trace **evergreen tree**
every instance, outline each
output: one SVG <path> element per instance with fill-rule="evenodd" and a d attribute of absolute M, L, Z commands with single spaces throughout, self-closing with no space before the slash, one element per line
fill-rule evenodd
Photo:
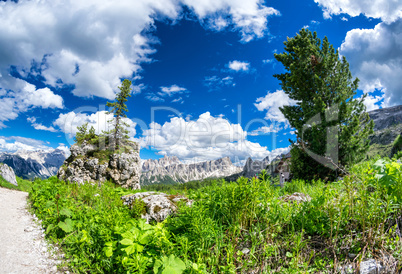
<path fill-rule="evenodd" d="M 111 141 L 113 142 L 114 146 L 114 150 L 118 150 L 121 143 L 129 139 L 127 127 L 129 127 L 129 125 L 123 121 L 123 117 L 127 117 L 126 112 L 129 112 L 125 103 L 128 99 L 126 98 L 131 97 L 131 80 L 125 79 L 122 84 L 119 88 L 120 92 L 116 94 L 115 102 L 107 102 L 107 106 L 113 108 L 107 114 L 113 114 L 114 118 L 108 122 L 112 123 L 113 129 L 108 133 L 113 137 Z"/>
<path fill-rule="evenodd" d="M 276 59 L 283 64 L 287 72 L 273 76 L 281 81 L 282 90 L 290 97 L 298 102 L 293 106 L 285 106 L 280 109 L 292 127 L 296 129 L 297 142 L 292 143 L 291 155 L 292 159 L 291 170 L 294 177 L 306 179 L 332 177 L 345 166 L 353 164 L 363 159 L 369 147 L 368 137 L 373 131 L 374 124 L 365 111 L 366 107 L 363 103 L 365 96 L 360 99 L 354 99 L 358 85 L 358 78 L 353 79 L 349 69 L 349 65 L 345 57 L 340 57 L 337 50 L 329 43 L 326 37 L 321 41 L 316 34 L 308 30 L 302 29 L 295 37 L 287 39 L 284 43 L 286 52 L 274 55 Z"/>

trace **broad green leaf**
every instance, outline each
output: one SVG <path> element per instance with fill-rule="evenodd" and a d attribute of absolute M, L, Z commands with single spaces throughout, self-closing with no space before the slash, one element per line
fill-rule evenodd
<path fill-rule="evenodd" d="M 58 225 L 64 232 L 69 233 L 73 231 L 73 223 L 71 219 L 67 218 L 64 222 L 59 222 Z"/>
<path fill-rule="evenodd" d="M 174 256 L 175 255 L 170 255 L 169 257 L 163 256 L 161 260 L 157 260 L 155 263 L 154 268 L 154 273 L 157 274 L 181 274 L 186 268 L 185 264 L 181 259 Z"/>
<path fill-rule="evenodd" d="M 72 216 L 72 211 L 70 209 L 66 208 L 62 208 L 59 213 L 60 215 L 70 217 Z"/>
<path fill-rule="evenodd" d="M 136 245 L 131 245 L 127 246 L 127 247 L 123 249 L 127 254 L 128 255 L 129 255 L 133 254 L 136 250 Z"/>
<path fill-rule="evenodd" d="M 129 246 L 133 245 L 133 240 L 125 238 L 119 242 L 121 243 L 121 244 Z"/>
<path fill-rule="evenodd" d="M 104 251 L 107 258 L 108 256 L 108 258 L 112 256 L 113 254 L 113 247 L 111 246 L 107 246 L 103 249 Z"/>

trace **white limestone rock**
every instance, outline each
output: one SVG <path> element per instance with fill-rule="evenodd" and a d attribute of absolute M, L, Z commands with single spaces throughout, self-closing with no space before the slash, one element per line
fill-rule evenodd
<path fill-rule="evenodd" d="M 121 197 L 125 205 L 127 205 L 131 208 L 134 201 L 137 200 L 141 200 L 145 203 L 146 209 L 146 213 L 140 217 L 144 219 L 149 223 L 149 221 L 153 220 L 157 222 L 161 222 L 167 218 L 170 215 L 177 211 L 177 202 L 184 201 L 188 207 L 192 205 L 193 201 L 184 196 L 180 195 L 168 195 L 164 193 L 150 192 L 138 192 L 140 193 L 131 194 Z"/>
<path fill-rule="evenodd" d="M 0 163 L 0 176 L 1 176 L 8 182 L 16 186 L 18 186 L 18 183 L 16 179 L 16 176 L 13 169 L 6 164 Z"/>
<path fill-rule="evenodd" d="M 111 154 L 108 159 L 102 161 L 94 156 L 96 152 L 100 151 L 96 146 L 83 142 L 81 145 L 75 144 L 70 148 L 71 152 L 71 155 L 60 168 L 57 174 L 58 178 L 62 180 L 80 184 L 87 182 L 96 183 L 101 183 L 110 180 L 117 185 L 119 185 L 125 188 L 140 189 L 140 162 L 138 144 L 136 143 L 131 143 L 131 146 L 127 148 L 125 152 L 119 153 Z M 107 148 L 103 149 L 105 153 Z"/>

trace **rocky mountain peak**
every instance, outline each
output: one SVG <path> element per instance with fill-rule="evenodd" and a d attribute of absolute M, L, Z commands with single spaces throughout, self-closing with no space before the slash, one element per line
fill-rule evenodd
<path fill-rule="evenodd" d="M 228 176 L 232 174 L 240 172 L 241 168 L 233 165 L 229 157 L 220 158 L 220 159 L 201 162 L 188 164 L 181 162 L 176 156 L 166 156 L 158 160 L 154 160 L 150 159 L 143 162 L 142 167 L 142 171 L 141 184 L 166 183 L 172 183 L 176 182 L 183 183 L 194 180 L 200 180 L 208 178 L 215 178 Z"/>
<path fill-rule="evenodd" d="M 0 162 L 6 164 L 12 168 L 17 176 L 27 179 L 33 180 L 36 176 L 43 179 L 56 175 L 58 169 L 66 158 L 64 151 L 57 149 L 53 150 L 43 150 L 31 151 L 21 150 L 16 152 L 10 153 L 6 152 L 0 153 Z"/>

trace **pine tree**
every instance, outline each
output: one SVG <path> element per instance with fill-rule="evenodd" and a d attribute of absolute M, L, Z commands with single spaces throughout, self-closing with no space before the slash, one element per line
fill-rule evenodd
<path fill-rule="evenodd" d="M 351 165 L 363 159 L 369 147 L 368 137 L 373 131 L 374 124 L 365 111 L 366 107 L 363 103 L 365 96 L 355 100 L 356 91 L 358 87 L 358 78 L 353 79 L 349 69 L 349 65 L 345 57 L 340 57 L 337 50 L 329 43 L 326 36 L 321 42 L 316 33 L 303 29 L 294 37 L 284 42 L 286 52 L 274 55 L 276 59 L 283 64 L 287 72 L 273 76 L 281 81 L 282 90 L 290 97 L 298 102 L 293 106 L 285 106 L 280 109 L 292 127 L 296 129 L 297 142 L 292 143 L 291 155 L 292 159 L 291 170 L 294 177 L 307 179 L 331 177 L 335 176 L 336 172 L 344 171 L 341 167 Z M 320 158 L 313 155 L 326 156 Z"/>
<path fill-rule="evenodd" d="M 129 112 L 125 103 L 128 99 L 126 98 L 131 97 L 131 80 L 125 79 L 122 84 L 119 88 L 120 92 L 116 94 L 115 102 L 107 102 L 107 106 L 113 108 L 107 114 L 113 114 L 114 118 L 108 121 L 112 124 L 113 128 L 109 133 L 112 137 L 112 142 L 114 145 L 114 150 L 118 150 L 121 143 L 129 139 L 127 127 L 128 129 L 129 125 L 124 122 L 123 118 L 127 117 L 126 112 Z"/>

